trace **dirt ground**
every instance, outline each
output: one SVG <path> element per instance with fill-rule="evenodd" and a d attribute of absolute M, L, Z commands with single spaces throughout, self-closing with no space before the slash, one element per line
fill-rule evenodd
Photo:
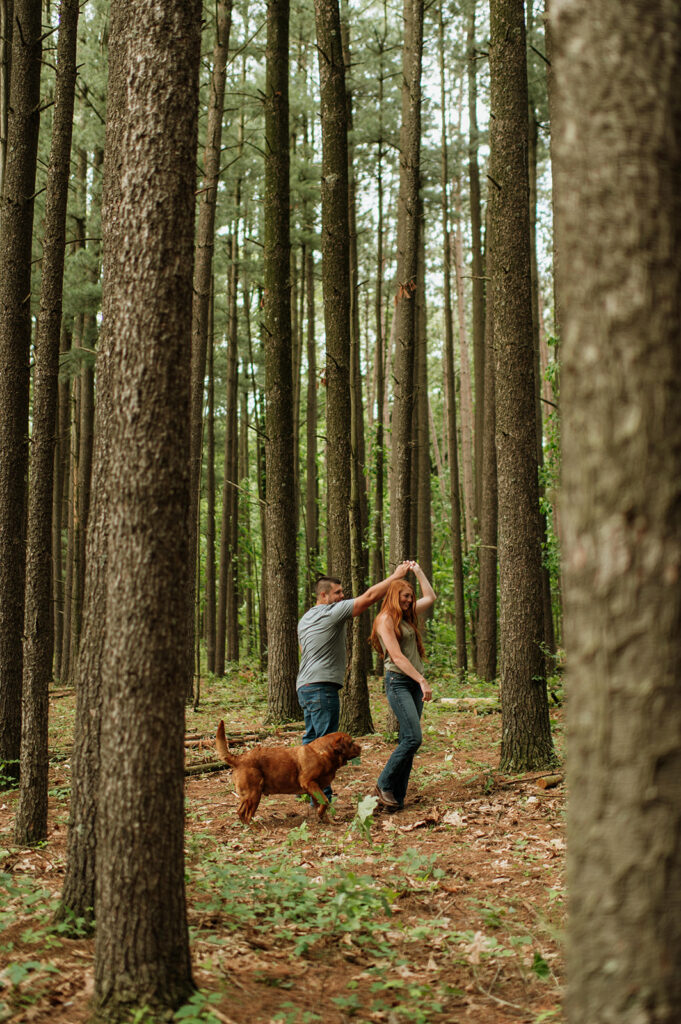
<path fill-rule="evenodd" d="M 564 786 L 559 772 L 546 783 L 546 776 L 505 777 L 497 773 L 500 715 L 492 697 L 479 701 L 479 687 L 468 700 L 457 704 L 436 700 L 424 712 L 424 742 L 416 761 L 404 811 L 383 812 L 368 798 L 395 740 L 378 732 L 362 739 L 361 762 L 344 767 L 335 780 L 335 814 L 322 825 L 305 802 L 292 796 L 264 797 L 252 825 L 239 823 L 229 770 L 187 776 L 187 904 L 197 996 L 174 1019 L 229 1024 L 344 1024 L 348 1022 L 464 1022 L 474 1024 L 561 1022 L 562 953 L 561 936 L 564 914 Z M 14 793 L 0 794 L 0 1022 L 75 1024 L 88 1020 L 93 983 L 93 939 L 68 937 L 49 923 L 63 877 L 70 777 L 68 751 L 74 697 L 65 692 L 52 700 L 49 838 L 40 849 L 17 849 L 13 844 Z M 254 680 L 242 679 L 239 699 L 228 698 L 225 684 L 206 688 L 201 712 L 188 717 L 187 765 L 214 762 L 213 736 L 218 719 L 224 717 L 235 748 L 248 729 L 259 731 L 263 708 Z M 385 715 L 378 682 L 372 683 L 372 710 L 379 731 Z M 300 736 L 289 727 L 260 741 L 290 744 Z M 552 710 L 555 745 L 561 750 L 562 710 Z M 159 1018 L 142 1010 L 131 1017 L 131 1024 L 150 1024 Z"/>

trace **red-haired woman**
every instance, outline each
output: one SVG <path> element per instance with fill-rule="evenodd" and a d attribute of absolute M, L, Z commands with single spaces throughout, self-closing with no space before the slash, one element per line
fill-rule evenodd
<path fill-rule="evenodd" d="M 391 583 L 374 623 L 370 642 L 384 658 L 386 695 L 399 724 L 399 742 L 380 775 L 376 787 L 376 793 L 381 803 L 393 809 L 399 809 L 403 807 L 414 756 L 422 741 L 420 720 L 423 702 L 431 699 L 432 691 L 423 674 L 424 650 L 418 627 L 418 617 L 433 606 L 436 596 L 432 587 L 420 566 L 413 561 L 411 567 L 421 587 L 422 596 L 417 602 L 414 587 L 403 579 Z"/>

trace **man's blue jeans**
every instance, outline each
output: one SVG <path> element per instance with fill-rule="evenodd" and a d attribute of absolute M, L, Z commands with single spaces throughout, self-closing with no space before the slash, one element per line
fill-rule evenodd
<path fill-rule="evenodd" d="M 315 739 L 333 732 L 338 731 L 340 706 L 340 688 L 334 684 L 328 683 L 311 683 L 301 687 L 297 692 L 298 700 L 304 713 L 305 729 L 302 740 L 302 744 L 308 744 Z M 324 789 L 325 795 L 331 800 L 332 790 L 330 786 Z"/>
<path fill-rule="evenodd" d="M 378 781 L 378 788 L 392 792 L 401 805 L 404 801 L 414 757 L 422 742 L 422 733 L 420 721 L 423 704 L 422 689 L 416 681 L 401 673 L 387 671 L 385 678 L 385 688 L 388 701 L 399 723 L 399 742 L 380 775 Z"/>

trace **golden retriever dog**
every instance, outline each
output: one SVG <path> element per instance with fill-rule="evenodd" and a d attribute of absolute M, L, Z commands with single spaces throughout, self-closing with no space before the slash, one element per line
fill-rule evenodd
<path fill-rule="evenodd" d="M 232 755 L 226 739 L 224 723 L 221 719 L 216 733 L 216 750 L 219 757 L 234 768 L 235 787 L 240 798 L 237 814 L 243 823 L 249 824 L 257 809 L 262 795 L 281 794 L 307 794 L 318 804 L 317 813 L 320 820 L 324 817 L 329 801 L 323 791 L 333 780 L 339 768 L 360 755 L 362 748 L 345 732 L 335 732 L 319 738 L 306 745 L 291 747 L 255 747 L 240 755 Z"/>

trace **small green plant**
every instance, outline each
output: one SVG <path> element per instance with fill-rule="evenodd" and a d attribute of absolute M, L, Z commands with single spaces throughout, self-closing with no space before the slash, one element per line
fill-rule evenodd
<path fill-rule="evenodd" d="M 372 839 L 371 834 L 371 829 L 374 819 L 373 815 L 378 805 L 378 799 L 373 795 L 367 795 L 363 799 L 359 800 L 356 813 L 349 827 L 348 832 L 354 829 L 370 843 Z"/>
<path fill-rule="evenodd" d="M 398 859 L 398 863 L 402 866 L 407 874 L 421 881 L 424 881 L 430 878 L 438 879 L 444 877 L 444 871 L 436 866 L 437 854 L 425 854 L 413 847 L 409 847 L 402 853 Z"/>
<path fill-rule="evenodd" d="M 221 994 L 216 992 L 208 993 L 196 991 L 186 1003 L 175 1012 L 172 1019 L 183 1024 L 220 1024 L 219 1018 L 210 1010 L 211 1004 L 218 1004 L 222 998 Z"/>
<path fill-rule="evenodd" d="M 276 1013 L 272 1019 L 283 1024 L 313 1024 L 322 1020 L 321 1016 L 309 1010 L 302 1010 L 289 1000 L 281 1004 L 280 1010 Z"/>

